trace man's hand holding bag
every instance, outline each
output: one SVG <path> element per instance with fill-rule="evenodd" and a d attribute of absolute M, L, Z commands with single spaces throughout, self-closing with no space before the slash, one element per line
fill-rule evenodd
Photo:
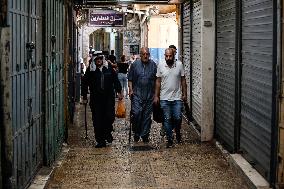
<path fill-rule="evenodd" d="M 126 109 L 125 102 L 123 100 L 119 100 L 118 103 L 116 113 L 116 117 L 119 118 L 125 118 L 126 116 Z"/>

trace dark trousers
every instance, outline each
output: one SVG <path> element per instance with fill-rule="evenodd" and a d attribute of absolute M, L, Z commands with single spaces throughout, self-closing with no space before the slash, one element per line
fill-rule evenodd
<path fill-rule="evenodd" d="M 111 121 L 107 120 L 106 116 L 103 115 L 99 113 L 96 114 L 94 110 L 92 113 L 93 127 L 94 125 L 95 140 L 99 143 L 105 143 L 105 140 L 110 137 L 112 136 L 111 133 L 113 130 L 113 126 Z"/>
<path fill-rule="evenodd" d="M 114 100 L 110 99 L 108 100 L 103 100 L 95 102 L 92 108 L 91 107 L 92 113 L 92 117 L 95 135 L 95 138 L 98 143 L 105 143 L 105 139 L 106 140 L 110 137 L 112 137 L 111 133 L 113 130 L 113 125 L 112 125 L 114 121 Z"/>
<path fill-rule="evenodd" d="M 133 127 L 134 135 L 138 137 L 146 137 L 146 139 L 149 135 L 152 121 L 151 118 L 152 112 L 152 108 L 153 100 L 142 100 L 136 97 L 133 97 L 132 102 L 132 107 L 133 123 Z"/>

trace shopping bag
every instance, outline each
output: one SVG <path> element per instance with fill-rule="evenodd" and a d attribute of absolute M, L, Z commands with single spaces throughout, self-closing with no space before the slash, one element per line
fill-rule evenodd
<path fill-rule="evenodd" d="M 125 104 L 123 100 L 119 100 L 118 103 L 116 113 L 116 117 L 119 118 L 125 118 L 126 116 L 126 109 Z"/>
<path fill-rule="evenodd" d="M 154 102 L 153 107 L 153 120 L 157 122 L 158 123 L 162 123 L 163 121 L 163 111 L 160 106 L 160 104 L 155 104 Z"/>
<path fill-rule="evenodd" d="M 187 120 L 191 122 L 192 120 L 193 122 L 192 113 L 187 102 L 184 102 L 184 107 L 186 118 L 189 119 Z"/>

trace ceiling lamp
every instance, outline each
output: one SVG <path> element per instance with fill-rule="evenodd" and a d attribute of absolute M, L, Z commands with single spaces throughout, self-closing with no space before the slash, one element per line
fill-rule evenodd
<path fill-rule="evenodd" d="M 179 4 L 183 3 L 184 0 L 168 0 L 168 3 L 171 4 Z"/>

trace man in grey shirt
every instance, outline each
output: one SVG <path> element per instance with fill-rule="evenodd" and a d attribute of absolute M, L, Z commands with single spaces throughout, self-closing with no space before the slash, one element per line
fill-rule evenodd
<path fill-rule="evenodd" d="M 134 134 L 134 141 L 138 142 L 141 136 L 144 143 L 149 142 L 149 135 L 152 121 L 151 118 L 153 101 L 155 88 L 155 84 L 157 68 L 156 63 L 150 60 L 150 54 L 148 48 L 141 48 L 140 55 L 142 60 L 136 60 L 131 66 L 128 75 L 128 79 L 129 95 L 131 99 L 131 103 L 133 119 L 132 121 Z"/>

